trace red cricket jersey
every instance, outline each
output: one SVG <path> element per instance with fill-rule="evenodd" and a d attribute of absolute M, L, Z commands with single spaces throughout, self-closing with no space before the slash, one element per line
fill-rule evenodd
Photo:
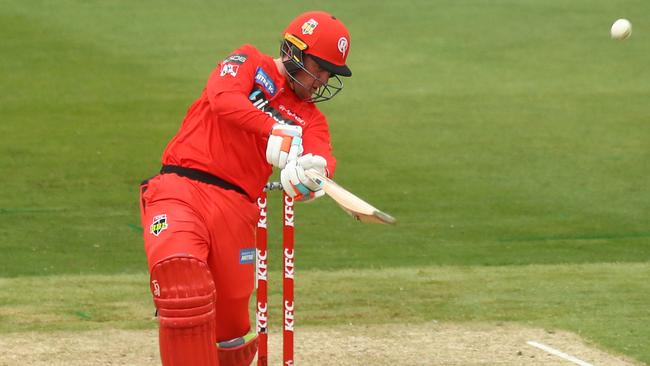
<path fill-rule="evenodd" d="M 254 89 L 260 89 L 269 101 L 269 105 L 276 113 L 302 127 L 304 152 L 323 156 L 327 161 L 327 168 L 330 175 L 334 173 L 336 161 L 332 154 L 328 124 L 325 117 L 314 104 L 300 100 L 291 89 L 285 77 L 280 74 L 272 57 L 263 54 L 251 45 L 245 45 L 236 50 L 213 70 L 201 95 L 190 107 L 179 130 L 164 151 L 161 162 L 165 165 L 175 165 L 202 170 L 240 187 L 245 190 L 250 199 L 254 200 L 259 196 L 272 173 L 272 167 L 266 160 L 266 148 L 269 134 L 275 121 L 271 115 L 257 109 L 248 98 Z"/>

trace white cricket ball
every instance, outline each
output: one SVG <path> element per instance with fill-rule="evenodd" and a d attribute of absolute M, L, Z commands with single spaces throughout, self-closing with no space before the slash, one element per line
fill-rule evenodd
<path fill-rule="evenodd" d="M 623 40 L 628 39 L 632 32 L 632 26 L 629 20 L 625 19 L 617 19 L 613 24 L 610 31 L 611 37 L 616 40 Z"/>

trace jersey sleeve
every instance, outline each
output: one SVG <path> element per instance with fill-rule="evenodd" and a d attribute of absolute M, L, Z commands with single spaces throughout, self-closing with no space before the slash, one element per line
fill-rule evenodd
<path fill-rule="evenodd" d="M 258 109 L 249 101 L 248 97 L 253 88 L 256 70 L 259 65 L 261 58 L 260 52 L 251 45 L 245 45 L 231 53 L 228 57 L 218 64 L 209 77 L 205 90 L 212 110 L 218 117 L 220 121 L 233 124 L 249 132 L 268 136 L 275 121 L 266 114 Z"/>
<path fill-rule="evenodd" d="M 311 153 L 315 155 L 319 155 L 325 158 L 327 162 L 326 172 L 328 177 L 333 177 L 336 166 L 336 160 L 332 153 L 332 145 L 331 147 L 329 128 L 326 119 L 322 114 L 318 113 L 316 116 L 303 131 L 303 142 L 304 154 Z"/>

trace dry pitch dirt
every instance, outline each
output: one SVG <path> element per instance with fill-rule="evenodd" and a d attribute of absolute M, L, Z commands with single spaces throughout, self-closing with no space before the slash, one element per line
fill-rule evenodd
<path fill-rule="evenodd" d="M 414 325 L 387 325 L 298 328 L 296 335 L 296 364 L 301 365 L 438 365 L 443 366 L 502 365 L 576 365 L 526 344 L 527 341 L 534 340 L 569 354 L 593 365 L 619 366 L 641 364 L 621 356 L 608 353 L 586 343 L 577 336 L 566 332 L 554 332 L 511 325 L 462 325 L 429 323 Z M 159 365 L 156 331 L 137 331 L 111 330 L 105 331 L 4 334 L 0 336 L 0 366 L 64 365 L 68 366 L 109 365 L 141 366 Z M 270 365 L 281 365 L 281 348 L 279 334 L 270 334 Z"/>

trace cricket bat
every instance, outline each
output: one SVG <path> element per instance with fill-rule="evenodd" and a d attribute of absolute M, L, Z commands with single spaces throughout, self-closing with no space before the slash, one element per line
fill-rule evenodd
<path fill-rule="evenodd" d="M 350 192 L 345 189 L 330 179 L 313 169 L 310 169 L 304 172 L 308 177 L 317 183 L 322 186 L 324 192 L 329 196 L 346 212 L 353 217 L 362 222 L 386 224 L 396 224 L 396 219 L 390 215 L 381 211 Z"/>

